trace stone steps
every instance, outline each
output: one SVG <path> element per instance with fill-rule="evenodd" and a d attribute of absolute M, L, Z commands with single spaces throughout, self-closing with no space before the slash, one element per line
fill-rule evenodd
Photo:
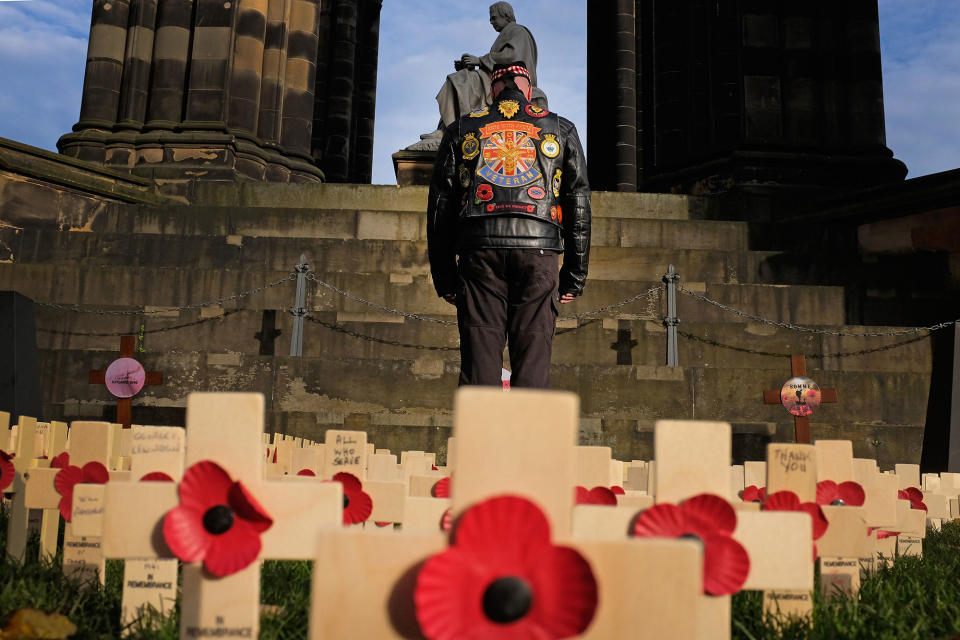
<path fill-rule="evenodd" d="M 320 239 L 426 241 L 426 225 L 424 212 L 408 212 L 278 209 L 201 209 L 142 207 L 138 212 L 119 215 L 106 209 L 84 227 L 14 229 L 1 229 L 0 237 L 7 247 L 30 247 L 47 242 L 58 242 L 57 235 L 104 237 L 129 243 L 148 241 L 154 237 L 187 242 L 199 237 L 213 245 L 246 246 L 254 240 L 286 238 L 308 244 Z M 592 227 L 592 245 L 605 247 L 672 248 L 742 251 L 748 249 L 748 225 L 738 222 L 647 219 L 643 218 L 596 217 Z"/>
<path fill-rule="evenodd" d="M 930 339 L 928 335 L 873 338 L 844 337 L 803 333 L 751 322 L 708 323 L 684 321 L 679 328 L 679 360 L 684 366 L 771 369 L 782 373 L 788 371 L 788 355 L 806 353 L 809 366 L 826 370 L 927 372 L 931 365 Z M 398 322 L 372 322 L 344 320 L 346 314 L 328 311 L 312 313 L 305 324 L 303 346 L 304 357 L 399 360 L 425 358 L 459 363 L 459 339 L 457 327 L 410 320 Z M 263 329 L 263 310 L 248 309 L 222 316 L 202 318 L 199 310 L 158 317 L 97 316 L 95 333 L 136 334 L 142 322 L 146 331 L 145 348 L 149 351 L 200 351 L 215 343 L 220 351 L 255 355 L 263 348 L 256 335 Z M 659 321 L 604 318 L 560 321 L 554 344 L 553 363 L 565 364 L 661 366 L 665 361 L 666 330 Z M 39 306 L 37 316 L 39 348 L 103 351 L 104 337 L 89 335 L 91 319 Z M 280 334 L 271 343 L 275 354 L 288 355 L 292 318 L 280 312 L 273 321 Z M 839 328 L 852 333 L 882 331 L 892 328 L 845 326 Z M 636 343 L 627 350 L 624 346 L 628 340 Z"/>
<path fill-rule="evenodd" d="M 278 184 L 244 182 L 227 186 L 199 182 L 191 203 L 212 207 L 242 207 L 250 209 L 340 209 L 345 210 L 426 212 L 428 188 L 424 186 L 407 186 L 340 184 L 299 184 L 294 187 Z M 711 217 L 713 204 L 709 198 L 657 193 L 623 193 L 594 191 L 591 195 L 592 209 L 597 217 L 649 218 L 682 220 L 689 219 L 703 219 Z"/>
<path fill-rule="evenodd" d="M 289 276 L 289 271 L 204 269 L 143 267 L 54 265 L 45 264 L 0 264 L 0 288 L 13 288 L 35 300 L 93 307 L 140 308 L 147 299 L 156 307 L 174 307 L 207 302 L 257 288 Z M 844 323 L 843 291 L 840 287 L 794 286 L 713 282 L 684 282 L 685 286 L 718 301 L 775 321 L 822 326 L 838 326 Z M 318 272 L 317 277 L 349 293 L 391 308 L 419 314 L 453 316 L 454 308 L 437 297 L 428 275 L 372 273 L 368 274 Z M 628 299 L 657 284 L 656 280 L 635 280 L 588 280 L 587 294 L 563 309 L 565 315 L 587 312 Z M 394 316 L 346 298 L 326 288 L 312 286 L 308 288 L 307 307 L 314 311 L 338 311 L 351 314 L 340 319 L 397 321 Z M 294 305 L 294 290 L 292 281 L 242 299 L 238 307 L 256 309 L 288 309 Z M 727 321 L 728 313 L 681 294 L 678 299 L 679 317 L 688 321 Z M 655 294 L 618 309 L 619 314 L 658 321 L 663 314 Z M 224 303 L 225 308 L 236 308 L 232 303 Z"/>
<path fill-rule="evenodd" d="M 416 428 L 449 433 L 449 412 L 458 374 L 457 363 L 427 358 L 405 360 L 271 357 L 231 353 L 189 352 L 149 352 L 139 356 L 147 369 L 163 371 L 167 382 L 163 386 L 147 388 L 135 402 L 134 420 L 152 421 L 153 411 L 182 410 L 188 393 L 196 389 L 267 392 L 268 419 L 272 428 L 307 436 L 331 426 Z M 581 400 L 581 441 L 607 443 L 619 458 L 635 454 L 634 434 L 647 430 L 660 418 L 723 420 L 745 425 L 761 435 L 791 430 L 792 418 L 780 407 L 762 404 L 762 390 L 780 387 L 786 374 L 774 369 L 736 368 L 570 365 L 554 364 L 551 378 L 555 389 L 577 391 Z M 915 400 L 926 397 L 930 375 L 918 372 L 835 371 L 809 369 L 820 385 L 837 389 L 841 402 L 822 408 L 813 421 L 817 438 L 830 434 L 816 431 L 819 419 L 854 438 L 855 452 L 895 437 L 900 451 L 919 446 L 926 407 Z M 104 389 L 91 393 L 85 372 L 103 367 L 112 355 L 102 351 L 40 350 L 41 379 L 55 381 L 47 393 L 62 400 L 48 404 L 48 414 L 100 417 L 113 406 Z"/>
<path fill-rule="evenodd" d="M 419 275 L 429 273 L 426 241 L 314 239 L 308 242 L 293 238 L 245 238 L 241 240 L 196 236 L 178 237 L 174 243 L 168 236 L 150 235 L 89 234 L 28 231 L 16 234 L 8 228 L 0 234 L 0 241 L 10 248 L 13 262 L 20 264 L 73 265 L 80 261 L 86 267 L 177 269 L 202 269 L 291 271 L 304 253 L 312 269 L 319 273 L 392 274 Z M 671 263 L 686 281 L 721 283 L 741 282 L 765 283 L 766 264 L 777 257 L 779 253 L 736 250 L 679 249 L 652 247 L 640 249 L 618 247 L 594 246 L 591 251 L 590 278 L 594 280 L 654 281 L 665 273 Z"/>

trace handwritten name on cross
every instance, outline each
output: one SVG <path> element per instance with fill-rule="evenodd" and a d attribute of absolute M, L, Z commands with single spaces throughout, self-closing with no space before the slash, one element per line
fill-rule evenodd
<path fill-rule="evenodd" d="M 131 397 L 119 397 L 117 401 L 117 415 L 116 422 L 122 425 L 124 429 L 129 429 L 131 425 Z M 122 336 L 120 343 L 120 358 L 133 358 L 135 347 L 135 336 Z M 89 384 L 107 385 L 107 370 L 90 370 L 89 375 Z M 158 386 L 163 384 L 163 374 L 159 372 L 148 372 L 145 375 L 143 386 Z"/>
<path fill-rule="evenodd" d="M 795 433 L 795 442 L 803 444 L 810 444 L 810 425 L 809 416 L 802 416 L 794 415 Z M 806 377 L 807 373 L 806 368 L 805 355 L 792 355 L 791 360 L 791 377 Z M 763 390 L 763 400 L 765 404 L 782 404 L 781 390 Z M 837 391 L 833 389 L 821 388 L 820 403 L 837 403 Z"/>

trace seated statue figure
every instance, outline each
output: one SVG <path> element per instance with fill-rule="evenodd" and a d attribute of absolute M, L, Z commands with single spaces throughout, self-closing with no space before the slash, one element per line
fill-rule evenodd
<path fill-rule="evenodd" d="M 499 34 L 488 53 L 482 56 L 465 54 L 454 64 L 456 71 L 449 75 L 436 97 L 440 111 L 441 121 L 436 131 L 420 136 L 425 139 L 442 137 L 443 129 L 470 112 L 491 104 L 490 75 L 495 65 L 523 60 L 529 73 L 533 86 L 532 103 L 547 108 L 547 97 L 536 85 L 537 46 L 532 34 L 526 27 L 517 23 L 512 6 L 507 2 L 500 1 L 489 6 L 490 23 Z"/>

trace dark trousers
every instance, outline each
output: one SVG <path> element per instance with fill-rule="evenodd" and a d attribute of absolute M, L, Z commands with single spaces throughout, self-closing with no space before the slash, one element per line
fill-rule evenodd
<path fill-rule="evenodd" d="M 511 368 L 511 387 L 548 388 L 552 345 L 558 308 L 559 263 L 557 253 L 538 249 L 478 249 L 463 252 L 459 261 L 460 288 L 457 303 L 461 356 L 460 385 L 501 385 L 502 350 L 508 343 Z"/>

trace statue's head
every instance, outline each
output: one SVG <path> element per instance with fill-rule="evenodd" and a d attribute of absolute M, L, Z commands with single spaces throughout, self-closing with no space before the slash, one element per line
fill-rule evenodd
<path fill-rule="evenodd" d="M 494 29 L 499 33 L 508 24 L 516 21 L 514 11 L 512 7 L 508 2 L 502 1 L 498 1 L 490 6 L 490 22 Z"/>

